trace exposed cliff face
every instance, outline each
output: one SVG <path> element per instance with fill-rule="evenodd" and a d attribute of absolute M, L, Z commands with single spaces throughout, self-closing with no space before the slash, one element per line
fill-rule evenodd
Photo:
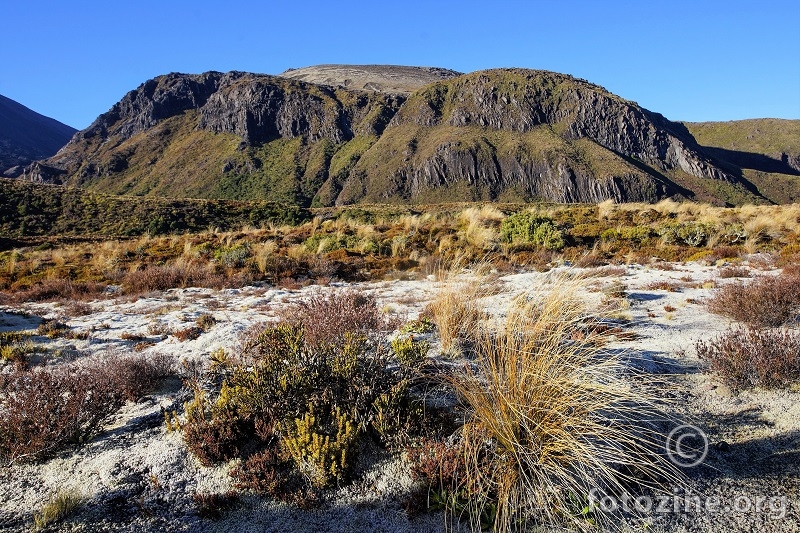
<path fill-rule="evenodd" d="M 544 124 L 556 126 L 566 139 L 588 138 L 611 151 L 647 162 L 665 170 L 680 169 L 696 177 L 735 181 L 734 177 L 726 174 L 713 166 L 684 128 L 638 106 L 609 93 L 600 87 L 572 77 L 548 72 L 513 69 L 502 69 L 475 73 L 434 85 L 415 94 L 393 120 L 394 125 L 409 122 L 430 126 L 444 123 L 455 126 L 479 125 L 487 128 L 524 133 Z"/>
<path fill-rule="evenodd" d="M 694 189 L 712 181 L 714 194 L 724 190 L 741 198 L 758 199 L 741 186 L 737 178 L 712 164 L 683 125 L 670 122 L 583 80 L 544 71 L 502 69 L 457 76 L 448 71 L 427 73 L 441 78 L 409 96 L 312 84 L 284 77 L 240 73 L 172 74 L 151 80 L 132 91 L 57 155 L 26 174 L 30 180 L 56 179 L 106 192 L 215 198 L 259 198 L 319 205 L 371 202 L 400 202 L 543 199 L 557 202 L 654 201 L 667 196 L 692 196 Z"/>
<path fill-rule="evenodd" d="M 234 133 L 250 144 L 264 143 L 279 138 L 307 137 L 311 142 L 327 139 L 335 143 L 343 143 L 358 135 L 379 135 L 398 107 L 401 99 L 335 91 L 326 88 L 268 77 L 246 77 L 223 87 L 215 93 L 201 109 L 200 127 L 217 133 Z"/>

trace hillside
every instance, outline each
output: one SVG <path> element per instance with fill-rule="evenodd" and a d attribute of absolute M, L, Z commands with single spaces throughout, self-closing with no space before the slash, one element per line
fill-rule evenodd
<path fill-rule="evenodd" d="M 33 161 L 50 157 L 66 144 L 77 130 L 48 117 L 35 112 L 7 97 L 0 95 L 0 176 L 5 175 L 11 177 L 17 176 L 22 170 L 21 166 L 26 165 Z"/>
<path fill-rule="evenodd" d="M 171 74 L 152 79 L 133 91 L 79 134 L 56 156 L 28 168 L 24 177 L 30 181 L 67 184 L 105 193 L 179 197 L 271 200 L 307 206 L 329 206 L 362 202 L 409 203 L 488 200 L 517 201 L 595 202 L 604 200 L 652 202 L 665 197 L 688 198 L 722 204 L 767 201 L 735 169 L 718 166 L 685 128 L 583 80 L 552 72 L 516 69 L 497 69 L 457 76 L 450 70 L 395 67 L 350 67 L 363 75 L 356 84 L 371 90 L 345 89 L 348 72 L 342 66 L 324 66 L 288 72 L 289 76 L 320 79 L 326 67 L 339 68 L 320 85 L 280 76 L 240 73 Z M 406 86 L 441 78 L 406 96 L 362 83 L 368 77 Z"/>
<path fill-rule="evenodd" d="M 793 203 L 800 202 L 800 120 L 761 119 L 724 122 L 686 123 L 685 125 L 710 156 L 731 166 L 735 173 L 754 184 L 763 195 L 778 203 Z"/>

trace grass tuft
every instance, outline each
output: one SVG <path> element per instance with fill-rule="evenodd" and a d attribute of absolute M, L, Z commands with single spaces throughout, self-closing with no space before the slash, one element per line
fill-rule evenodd
<path fill-rule="evenodd" d="M 605 343 L 600 329 L 575 337 L 590 318 L 577 295 L 579 283 L 559 281 L 553 291 L 530 300 L 517 299 L 503 325 L 495 330 L 484 329 L 476 333 L 476 365 L 467 367 L 451 381 L 468 411 L 462 431 L 466 473 L 461 485 L 471 494 L 465 505 L 475 531 L 483 526 L 487 516 L 493 517 L 493 531 L 508 531 L 537 524 L 549 527 L 587 527 L 586 518 L 577 513 L 575 501 L 586 501 L 593 488 L 618 492 L 627 491 L 634 482 L 657 490 L 660 480 L 678 478 L 673 466 L 656 452 L 663 440 L 652 424 L 652 404 L 622 378 L 622 362 L 599 347 Z"/>

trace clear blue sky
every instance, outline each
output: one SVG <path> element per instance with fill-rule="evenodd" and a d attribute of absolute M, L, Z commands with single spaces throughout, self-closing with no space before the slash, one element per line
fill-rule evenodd
<path fill-rule="evenodd" d="M 446 67 L 465 72 L 496 67 L 520 67 L 551 70 L 582 77 L 673 120 L 701 121 L 769 117 L 800 119 L 800 0 L 705 0 L 615 1 L 588 0 L 332 1 L 309 0 L 245 2 L 142 0 L 133 2 L 101 1 L 9 0 L 3 4 L 0 34 L 0 93 L 41 113 L 81 129 L 147 79 L 163 73 L 242 70 L 276 75 L 288 68 L 324 63 L 391 64 Z"/>

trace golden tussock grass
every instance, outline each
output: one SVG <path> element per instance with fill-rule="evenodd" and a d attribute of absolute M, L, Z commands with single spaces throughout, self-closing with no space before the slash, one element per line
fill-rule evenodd
<path fill-rule="evenodd" d="M 602 329 L 588 330 L 585 335 L 576 336 L 592 319 L 578 293 L 585 288 L 582 282 L 561 278 L 547 291 L 519 298 L 511 306 L 504 322 L 495 329 L 479 328 L 474 332 L 476 360 L 451 380 L 468 411 L 463 433 L 467 477 L 463 484 L 470 493 L 468 514 L 473 520 L 473 530 L 479 530 L 479 516 L 495 515 L 493 531 L 507 531 L 536 526 L 590 529 L 590 522 L 579 512 L 593 489 L 619 494 L 630 491 L 631 484 L 657 489 L 680 478 L 679 472 L 658 451 L 664 439 L 653 423 L 655 402 L 639 389 L 634 389 L 624 377 L 622 361 L 603 349 Z M 598 525 L 614 528 L 612 523 Z"/>

